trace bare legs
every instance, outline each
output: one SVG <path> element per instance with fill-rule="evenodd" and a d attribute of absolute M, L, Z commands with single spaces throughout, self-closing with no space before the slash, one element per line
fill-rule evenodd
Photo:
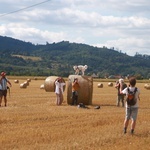
<path fill-rule="evenodd" d="M 128 126 L 129 122 L 129 120 L 127 119 L 125 119 L 124 124 L 124 133 L 128 132 L 127 131 Z M 131 127 L 131 133 L 133 133 L 136 125 L 136 120 L 133 120 L 132 118 Z"/>
<path fill-rule="evenodd" d="M 4 98 L 5 108 L 7 105 L 7 99 L 5 95 Z M 0 97 L 0 106 L 1 108 L 2 101 L 2 97 Z"/>

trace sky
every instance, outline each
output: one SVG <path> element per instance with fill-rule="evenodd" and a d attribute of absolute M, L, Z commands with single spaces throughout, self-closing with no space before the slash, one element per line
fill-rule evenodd
<path fill-rule="evenodd" d="M 131 56 L 134 56 L 135 54 L 150 55 L 150 0 L 35 0 L 0 0 L 0 35 L 10 37 L 35 44 L 43 44 L 64 41 L 87 44 L 92 46 L 101 47 L 113 48 L 116 50 Z"/>

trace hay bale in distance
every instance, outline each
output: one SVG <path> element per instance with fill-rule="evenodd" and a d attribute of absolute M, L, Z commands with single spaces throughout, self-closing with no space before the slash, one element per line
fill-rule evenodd
<path fill-rule="evenodd" d="M 99 88 L 103 88 L 103 84 L 102 83 L 98 83 L 97 87 Z"/>
<path fill-rule="evenodd" d="M 31 78 L 30 80 L 28 77 L 27 82 L 31 82 Z"/>
<path fill-rule="evenodd" d="M 148 84 L 144 84 L 144 88 L 146 88 Z"/>
<path fill-rule="evenodd" d="M 23 83 L 27 86 L 29 86 L 29 82 L 27 81 L 26 81 Z"/>
<path fill-rule="evenodd" d="M 37 77 L 34 77 L 34 80 L 37 80 Z"/>
<path fill-rule="evenodd" d="M 54 92 L 55 90 L 55 82 L 58 77 L 59 76 L 50 76 L 46 78 L 44 84 L 44 88 L 46 92 Z M 64 91 L 65 89 L 66 85 L 65 87 L 64 85 Z M 65 82 L 64 78 L 63 81 Z"/>
<path fill-rule="evenodd" d="M 20 88 L 27 88 L 27 85 L 23 83 L 21 83 L 20 86 Z"/>
<path fill-rule="evenodd" d="M 109 87 L 112 87 L 113 85 L 112 81 L 111 83 L 110 81 L 108 84 Z"/>
<path fill-rule="evenodd" d="M 78 92 L 78 104 L 81 103 L 83 103 L 85 105 L 91 105 L 92 103 L 93 87 L 93 78 L 90 76 L 73 75 L 72 75 L 69 75 L 68 80 L 67 98 L 67 103 L 70 104 L 72 103 L 72 98 L 71 100 L 72 94 L 72 83 L 74 80 L 74 78 L 78 78 L 78 83 L 79 81 L 80 88 Z"/>
<path fill-rule="evenodd" d="M 40 87 L 40 89 L 45 89 L 44 85 L 43 83 Z"/>
<path fill-rule="evenodd" d="M 17 80 L 14 80 L 14 83 L 19 83 L 19 80 L 15 79 Z"/>
<path fill-rule="evenodd" d="M 146 84 L 145 83 L 144 88 L 149 89 L 150 89 L 150 84 Z"/>

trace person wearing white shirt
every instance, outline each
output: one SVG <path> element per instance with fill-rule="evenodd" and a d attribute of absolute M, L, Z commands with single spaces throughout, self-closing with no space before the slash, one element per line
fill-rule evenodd
<path fill-rule="evenodd" d="M 130 131 L 132 135 L 134 132 L 134 131 L 136 124 L 137 117 L 139 105 L 138 101 L 140 100 L 139 95 L 140 95 L 140 91 L 139 88 L 135 87 L 136 83 L 136 79 L 133 77 L 132 76 L 129 80 L 129 82 L 130 86 L 119 92 L 121 92 L 121 93 L 126 95 L 127 97 L 129 93 L 129 91 L 134 92 L 135 92 L 135 96 L 134 97 L 136 101 L 135 102 L 133 105 L 130 105 L 126 100 L 126 114 L 124 122 L 124 133 L 128 132 L 127 131 L 128 126 L 130 118 L 131 119 L 132 119 L 131 125 L 131 129 Z"/>
<path fill-rule="evenodd" d="M 56 105 L 61 105 L 63 101 L 63 95 L 65 83 L 65 81 L 60 77 L 56 79 L 55 83 L 55 87 L 56 99 Z"/>

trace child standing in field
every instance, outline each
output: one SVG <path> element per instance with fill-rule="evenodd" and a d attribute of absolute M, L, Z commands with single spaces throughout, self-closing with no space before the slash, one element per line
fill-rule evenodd
<path fill-rule="evenodd" d="M 130 91 L 136 93 L 134 94 L 135 104 L 133 103 L 132 105 L 130 104 L 126 101 L 126 114 L 124 122 L 124 135 L 127 131 L 128 125 L 129 124 L 129 120 L 132 119 L 131 125 L 131 129 L 130 131 L 132 135 L 134 132 L 134 131 L 136 124 L 137 117 L 138 111 L 138 107 L 139 107 L 138 103 L 139 99 L 140 91 L 136 86 L 135 88 L 136 83 L 136 79 L 133 77 L 132 76 L 129 80 L 129 82 L 130 86 L 121 91 L 120 92 L 124 94 L 126 94 L 126 98 L 128 96 Z"/>

